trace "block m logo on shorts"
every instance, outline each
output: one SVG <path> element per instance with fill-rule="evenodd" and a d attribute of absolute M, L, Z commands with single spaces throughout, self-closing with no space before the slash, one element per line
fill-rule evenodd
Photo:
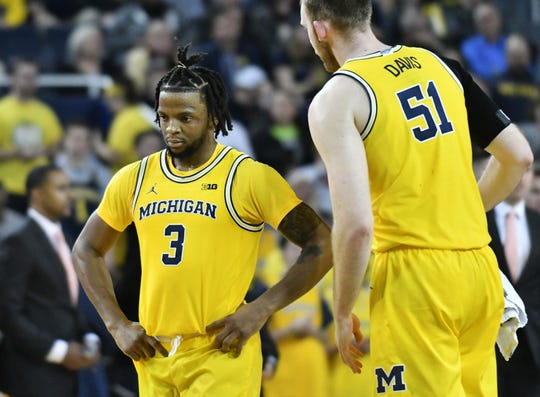
<path fill-rule="evenodd" d="M 375 368 L 375 374 L 377 378 L 377 394 L 381 394 L 386 393 L 387 387 L 391 387 L 394 392 L 402 391 L 406 391 L 406 385 L 403 379 L 403 374 L 405 370 L 405 366 L 402 364 L 392 366 L 389 374 L 387 374 L 383 368 Z"/>

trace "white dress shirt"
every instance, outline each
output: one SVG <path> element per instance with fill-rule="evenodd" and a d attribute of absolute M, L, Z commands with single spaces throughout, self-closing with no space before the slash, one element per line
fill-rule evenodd
<path fill-rule="evenodd" d="M 513 206 L 503 201 L 494 208 L 495 214 L 495 219 L 502 246 L 506 240 L 506 233 L 505 224 L 506 216 L 510 209 L 513 209 L 516 215 L 518 248 L 518 254 L 519 258 L 518 265 L 518 274 L 522 274 L 521 273 L 529 256 L 531 248 L 531 244 L 525 208 L 525 201 L 523 200 Z"/>
<path fill-rule="evenodd" d="M 44 232 L 50 241 L 52 247 L 55 247 L 54 236 L 58 229 L 62 229 L 60 223 L 51 221 L 32 207 L 30 207 L 27 212 L 28 216 L 38 223 L 38 224 Z M 48 362 L 60 364 L 64 359 L 68 350 L 68 341 L 57 339 L 53 344 L 53 345 L 44 359 Z"/>

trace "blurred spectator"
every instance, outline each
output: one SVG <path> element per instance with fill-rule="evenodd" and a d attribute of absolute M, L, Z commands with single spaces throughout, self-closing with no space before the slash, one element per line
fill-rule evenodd
<path fill-rule="evenodd" d="M 514 2 L 505 0 L 491 0 L 500 10 L 503 16 L 504 22 L 508 32 L 512 32 L 519 33 L 527 37 L 528 40 L 532 42 L 537 49 L 540 49 L 540 35 L 537 33 L 540 32 L 540 0 L 523 0 L 518 2 Z M 537 61 L 540 62 L 540 52 L 536 51 Z M 540 64 L 536 65 L 540 68 Z"/>
<path fill-rule="evenodd" d="M 52 13 L 51 13 L 47 7 L 46 0 L 28 0 L 27 2 L 29 13 L 29 20 L 31 24 L 40 30 L 45 30 L 50 27 L 58 25 L 61 21 Z"/>
<path fill-rule="evenodd" d="M 162 134 L 158 130 L 152 129 L 138 134 L 135 140 L 135 146 L 138 159 L 141 159 L 151 154 L 159 151 L 165 149 L 165 145 Z"/>
<path fill-rule="evenodd" d="M 231 113 L 233 118 L 240 120 L 251 134 L 261 126 L 266 124 L 267 115 L 266 111 L 273 91 L 273 86 L 266 73 L 260 66 L 250 64 L 239 68 L 235 72 L 233 80 L 233 88 L 231 92 Z"/>
<path fill-rule="evenodd" d="M 476 34 L 464 40 L 461 46 L 461 52 L 465 60 L 470 71 L 483 80 L 487 81 L 503 73 L 507 68 L 505 53 L 506 38 L 503 34 L 503 29 L 501 16 L 497 8 L 494 4 L 487 2 L 483 2 L 474 7 L 473 14 Z"/>
<path fill-rule="evenodd" d="M 138 0 L 137 2 L 141 8 L 145 11 L 149 18 L 155 20 L 157 19 L 162 20 L 176 33 L 179 28 L 180 22 L 180 16 L 176 8 L 169 7 L 167 0 Z"/>
<path fill-rule="evenodd" d="M 56 115 L 50 107 L 37 98 L 37 80 L 39 72 L 37 64 L 33 61 L 20 59 L 14 62 L 12 68 L 10 93 L 0 100 L 0 179 L 9 195 L 8 206 L 22 213 L 26 212 L 26 202 L 24 182 L 31 169 L 38 165 L 46 163 L 54 154 L 62 134 L 62 128 Z"/>
<path fill-rule="evenodd" d="M 137 156 L 135 148 L 135 140 L 137 135 L 150 129 L 158 130 L 157 124 L 154 122 L 155 116 L 154 110 L 139 99 L 135 91 L 132 83 L 126 79 L 120 79 L 105 91 L 105 98 L 109 107 L 114 115 L 112 123 L 107 134 L 106 143 L 99 141 L 96 142 L 96 149 L 99 157 L 105 161 L 115 171 L 124 165 L 137 160 Z"/>
<path fill-rule="evenodd" d="M 179 17 L 180 23 L 177 33 L 179 38 L 180 36 L 183 42 L 200 43 L 203 41 L 207 11 L 207 1 L 203 0 L 165 0 L 165 2 L 177 12 Z"/>
<path fill-rule="evenodd" d="M 61 0 L 31 0 L 29 1 L 37 2 L 41 3 L 41 7 L 42 7 L 52 16 L 59 21 L 71 21 L 82 8 L 90 2 L 87 0 L 71 0 L 68 2 Z M 94 0 L 95 2 L 99 2 L 99 0 Z"/>
<path fill-rule="evenodd" d="M 519 343 L 508 362 L 497 349 L 498 394 L 501 397 L 528 396 L 540 396 L 540 379 L 538 375 L 540 371 L 540 297 L 538 290 L 540 283 L 540 247 L 538 243 L 540 239 L 540 213 L 525 207 L 525 198 L 530 190 L 534 175 L 534 171 L 531 167 L 523 176 L 516 187 L 507 198 L 487 214 L 489 232 L 492 238 L 490 245 L 497 257 L 500 269 L 507 277 L 523 301 L 527 312 L 528 322 L 524 328 L 519 328 L 516 333 Z M 508 249 L 507 242 L 511 240 L 515 241 L 516 251 L 514 256 Z M 509 219 L 513 220 L 513 228 L 508 227 Z"/>
<path fill-rule="evenodd" d="M 304 100 L 309 101 L 322 86 L 329 76 L 312 50 L 307 33 L 305 28 L 300 25 L 291 27 L 290 38 L 280 46 L 281 50 L 275 52 L 273 59 L 272 76 L 275 80 L 276 86 L 294 96 L 301 96 Z"/>
<path fill-rule="evenodd" d="M 292 168 L 290 172 L 285 177 L 293 189 L 301 199 L 313 208 L 328 224 L 332 224 L 331 204 L 326 169 L 317 151 L 313 146 L 312 150 L 314 153 L 314 161 L 309 163 Z"/>
<path fill-rule="evenodd" d="M 297 123 L 298 109 L 298 104 L 284 91 L 277 90 L 272 95 L 269 108 L 270 118 L 267 128 L 254 132 L 253 139 L 253 144 L 257 159 L 260 161 L 270 165 L 284 175 L 293 167 L 303 163 L 306 153 L 303 137 L 304 133 Z"/>
<path fill-rule="evenodd" d="M 201 20 L 206 17 L 207 13 L 206 7 L 208 2 L 205 0 L 164 0 L 170 7 L 173 7 L 180 12 L 184 13 L 184 17 L 191 21 L 196 20 Z"/>
<path fill-rule="evenodd" d="M 536 149 L 535 156 L 536 157 L 540 157 L 540 99 L 537 100 L 532 103 L 532 106 L 533 122 L 536 128 L 537 138 L 536 136 L 536 141 L 539 142 L 539 143 Z"/>
<path fill-rule="evenodd" d="M 97 75 L 105 72 L 103 68 L 106 52 L 103 33 L 99 25 L 91 23 L 83 23 L 74 27 L 68 38 L 67 45 L 67 50 L 64 68 L 63 72 L 70 73 L 75 73 L 91 75 Z"/>
<path fill-rule="evenodd" d="M 89 216 L 96 208 L 111 177 L 110 169 L 99 161 L 93 150 L 92 130 L 85 122 L 72 121 L 66 125 L 62 146 L 55 159 L 56 164 L 68 175 L 70 181 L 73 200 L 73 210 L 70 217 L 65 223 L 71 236 L 75 240 Z"/>
<path fill-rule="evenodd" d="M 0 182 L 0 241 L 4 240 L 6 237 L 21 227 L 24 222 L 24 218 L 23 215 L 7 207 L 7 203 L 8 195 L 3 186 Z M 0 338 L 0 345 L 1 343 L 1 336 Z"/>
<path fill-rule="evenodd" d="M 155 19 L 150 21 L 139 43 L 126 52 L 124 63 L 124 75 L 133 82 L 138 93 L 143 93 L 146 82 L 146 76 L 151 64 L 162 63 L 169 69 L 176 59 L 176 48 L 174 34 L 174 30 L 164 21 L 159 19 Z"/>
<path fill-rule="evenodd" d="M 135 3 L 131 2 L 126 2 L 111 12 L 107 17 L 103 19 L 103 23 L 106 36 L 107 51 L 112 55 L 112 61 L 116 68 L 122 69 L 125 53 L 131 48 L 136 45 L 144 33 L 148 25 L 149 17 L 143 9 Z"/>
<path fill-rule="evenodd" d="M 327 397 L 329 388 L 329 377 L 327 359 L 322 328 L 323 316 L 320 287 L 315 287 L 291 304 L 272 315 L 268 324 L 271 336 L 276 343 L 280 356 L 280 360 L 273 378 L 263 381 L 263 391 L 265 397 L 296 397 L 300 396 L 321 397 Z M 269 262 L 265 266 L 271 268 L 271 278 L 262 281 L 269 285 L 273 285 L 286 271 L 299 251 L 292 243 L 286 242 L 282 253 L 275 251 L 260 259 Z M 279 250 L 279 246 L 274 249 Z"/>
<path fill-rule="evenodd" d="M 540 99 L 540 87 L 536 84 L 535 72 L 531 60 L 531 52 L 530 45 L 522 35 L 518 34 L 512 34 L 507 37 L 505 53 L 508 69 L 491 82 L 491 93 L 494 100 L 514 122 L 532 122 L 534 117 L 532 108 L 535 101 Z"/>
<path fill-rule="evenodd" d="M 73 397 L 77 389 L 77 371 L 95 365 L 100 357 L 99 340 L 95 334 L 89 334 L 82 313 L 78 308 L 79 283 L 71 262 L 70 250 L 62 231 L 60 220 L 70 213 L 71 201 L 68 176 L 55 165 L 44 165 L 33 169 L 29 174 L 26 183 L 30 207 L 23 227 L 3 241 L 0 247 L 0 308 L 2 320 L 2 329 L 5 337 L 0 354 L 0 388 L 13 396 L 28 396 Z"/>
<path fill-rule="evenodd" d="M 238 150 L 243 152 L 256 159 L 256 155 L 253 146 L 251 142 L 251 138 L 247 130 L 239 120 L 234 120 L 233 118 L 232 123 L 233 127 L 226 136 L 220 135 L 216 138 L 219 142 L 225 145 L 230 146 Z"/>
<path fill-rule="evenodd" d="M 7 28 L 18 26 L 23 24 L 26 20 L 28 15 L 28 11 L 27 6 L 25 0 L 0 0 L 0 28 L 9 27 Z"/>
<path fill-rule="evenodd" d="M 540 160 L 536 160 L 534 164 L 534 173 L 533 178 L 530 189 L 526 196 L 526 205 L 536 211 L 540 213 Z"/>
<path fill-rule="evenodd" d="M 97 8 L 93 6 L 87 5 L 80 10 L 67 25 L 79 26 L 81 25 L 88 24 L 98 26 L 102 26 L 102 18 L 104 18 L 101 11 Z M 65 23 L 62 25 L 66 25 Z"/>
<path fill-rule="evenodd" d="M 465 38 L 474 34 L 474 23 L 472 17 L 472 12 L 473 1 L 469 0 L 449 0 L 437 1 L 432 0 L 423 2 L 420 7 L 423 13 L 427 17 L 434 32 L 438 39 L 442 41 L 446 46 L 457 47 Z"/>
<path fill-rule="evenodd" d="M 242 8 L 238 5 L 230 6 L 218 6 L 211 9 L 210 36 L 209 41 L 200 46 L 198 50 L 207 54 L 206 58 L 202 59 L 201 65 L 217 71 L 222 75 L 228 92 L 231 92 L 234 76 L 237 70 L 241 67 L 250 64 L 255 64 L 264 68 L 266 67 L 262 51 L 250 37 L 243 35 L 244 23 L 245 14 Z"/>
<path fill-rule="evenodd" d="M 441 40 L 436 35 L 430 22 L 421 10 L 416 4 L 405 4 L 402 7 L 398 16 L 398 25 L 401 42 L 405 45 L 409 46 L 422 47 L 441 54 L 444 51 L 445 47 Z"/>
<path fill-rule="evenodd" d="M 374 33 L 381 41 L 392 45 L 401 41 L 399 34 L 398 23 L 397 23 L 399 12 L 400 11 L 396 0 L 373 0 L 373 9 L 372 20 Z"/>
<path fill-rule="evenodd" d="M 140 100 L 145 103 L 152 108 L 154 108 L 155 102 L 155 89 L 160 78 L 170 70 L 174 65 L 169 61 L 162 58 L 156 58 L 150 60 L 145 71 L 143 92 L 141 94 Z"/>
<path fill-rule="evenodd" d="M 299 20 L 299 2 L 295 0 L 264 0 L 255 2 L 255 5 L 248 10 L 247 29 L 248 34 L 267 51 L 268 55 L 281 51 L 286 43 L 292 38 L 293 31 L 300 27 Z"/>

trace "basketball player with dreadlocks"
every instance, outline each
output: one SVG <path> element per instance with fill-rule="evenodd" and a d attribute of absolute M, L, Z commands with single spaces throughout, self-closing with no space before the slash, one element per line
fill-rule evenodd
<path fill-rule="evenodd" d="M 196 65 L 202 54 L 187 57 L 188 45 L 178 50 L 178 63 L 158 83 L 155 96 L 155 111 L 167 148 L 121 169 L 114 175 L 98 208 L 88 221 L 74 246 L 73 256 L 79 279 L 120 349 L 134 361 L 138 374 L 140 395 L 145 396 L 259 396 L 262 365 L 258 331 L 273 312 L 282 308 L 311 289 L 331 267 L 330 234 L 328 226 L 307 205 L 300 201 L 286 182 L 275 170 L 217 142 L 215 138 L 220 133 L 226 135 L 232 126 L 227 106 L 227 95 L 221 78 L 216 72 Z M 139 313 L 140 323 L 131 322 L 118 307 L 104 257 L 120 234 L 132 221 L 135 225 L 140 241 L 142 272 Z M 242 304 L 254 273 L 260 236 L 266 222 L 302 248 L 301 254 L 284 278 L 253 302 Z"/>

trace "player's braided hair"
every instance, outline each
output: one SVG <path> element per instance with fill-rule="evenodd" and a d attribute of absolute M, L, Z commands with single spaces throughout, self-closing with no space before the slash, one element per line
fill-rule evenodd
<path fill-rule="evenodd" d="M 207 54 L 199 53 L 188 57 L 187 53 L 191 44 L 178 48 L 177 55 L 178 63 L 172 68 L 161 78 L 156 87 L 155 94 L 155 104 L 154 108 L 157 113 L 160 92 L 165 91 L 182 92 L 199 91 L 203 100 L 207 106 L 209 117 L 214 121 L 215 127 L 214 131 L 216 138 L 220 133 L 224 136 L 228 135 L 228 131 L 232 129 L 232 123 L 230 114 L 227 105 L 228 97 L 223 80 L 218 73 L 210 69 L 200 66 L 194 66 Z M 158 117 L 155 122 L 159 122 Z"/>

